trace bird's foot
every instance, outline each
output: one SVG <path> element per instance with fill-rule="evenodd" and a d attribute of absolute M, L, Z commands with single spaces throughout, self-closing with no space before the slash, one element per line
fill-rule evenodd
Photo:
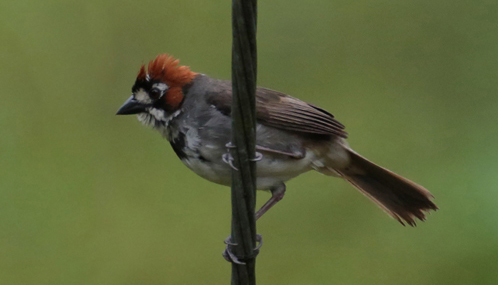
<path fill-rule="evenodd" d="M 229 262 L 241 265 L 245 265 L 246 263 L 242 261 L 232 252 L 231 248 L 232 246 L 236 246 L 239 244 L 231 242 L 231 235 L 224 240 L 225 245 L 226 243 L 226 248 L 223 253 L 223 257 Z M 252 255 L 250 256 L 245 257 L 244 259 L 248 258 L 252 258 L 256 257 L 259 253 L 259 249 L 262 247 L 263 243 L 262 235 L 258 234 L 256 234 L 256 239 L 257 245 Z"/>
<path fill-rule="evenodd" d="M 222 155 L 222 157 L 223 162 L 224 162 L 230 166 L 233 169 L 237 171 L 238 171 L 238 168 L 235 167 L 233 163 L 234 159 L 232 155 L 228 152 Z"/>
<path fill-rule="evenodd" d="M 228 142 L 225 146 L 227 149 L 227 154 L 224 154 L 222 158 L 224 162 L 228 164 L 233 168 L 237 170 L 239 170 L 233 166 L 233 163 L 229 163 L 233 161 L 233 157 L 230 155 L 229 154 L 231 149 L 235 149 L 236 147 L 232 142 Z M 251 159 L 250 160 L 254 162 L 257 162 L 263 159 L 263 154 L 259 152 L 256 151 L 255 153 L 255 157 Z"/>
<path fill-rule="evenodd" d="M 230 141 L 231 142 L 226 143 L 225 146 L 227 149 L 233 149 L 237 147 Z"/>
<path fill-rule="evenodd" d="M 234 159 L 230 152 L 230 150 L 235 148 L 236 146 L 231 143 L 233 142 L 229 142 L 224 146 L 227 148 L 227 152 L 226 153 L 222 155 L 222 160 L 227 164 L 233 169 L 237 171 L 238 171 L 238 168 L 235 167 L 233 163 L 234 161 Z"/>
<path fill-rule="evenodd" d="M 255 152 L 255 157 L 251 159 L 251 161 L 258 162 L 258 161 L 262 160 L 263 156 L 264 155 L 259 152 Z"/>

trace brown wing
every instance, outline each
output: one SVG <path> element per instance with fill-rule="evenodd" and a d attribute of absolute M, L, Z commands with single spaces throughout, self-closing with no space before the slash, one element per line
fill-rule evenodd
<path fill-rule="evenodd" d="M 344 126 L 334 118 L 332 114 L 318 107 L 274 90 L 258 87 L 256 91 L 256 113 L 257 119 L 260 123 L 277 128 L 292 131 L 311 134 L 329 135 L 333 135 L 346 138 L 347 134 L 344 130 Z M 227 115 L 230 115 L 232 100 L 231 83 L 228 81 L 217 81 L 219 89 L 206 95 L 208 103 L 213 105 L 221 112 Z"/>
<path fill-rule="evenodd" d="M 337 121 L 332 114 L 318 107 L 287 95 L 279 92 L 264 88 L 258 88 L 256 94 L 256 111 L 258 120 L 267 125 L 282 129 L 299 132 L 317 134 L 334 135 L 346 138 L 347 134 L 344 130 L 344 125 Z"/>

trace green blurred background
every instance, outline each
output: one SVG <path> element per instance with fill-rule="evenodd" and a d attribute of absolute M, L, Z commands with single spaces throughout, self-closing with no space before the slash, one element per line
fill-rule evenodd
<path fill-rule="evenodd" d="M 350 144 L 361 154 L 429 188 L 441 209 L 415 228 L 400 226 L 345 182 L 310 172 L 288 183 L 287 197 L 257 224 L 266 242 L 256 264 L 259 284 L 498 284 L 498 130 L 498 3 L 494 1 L 327 1 L 275 1 L 259 2 L 259 85 L 282 91 L 330 110 L 348 128 Z M 118 117 L 113 114 L 129 95 L 140 64 L 168 51 L 194 70 L 219 78 L 230 79 L 231 38 L 230 1 L 1 1 L 0 5 L 0 284 L 229 284 L 231 266 L 222 259 L 223 241 L 230 232 L 230 189 L 203 181 L 184 166 L 161 135 L 142 126 L 134 117 Z M 270 197 L 268 193 L 258 193 L 258 206 Z"/>

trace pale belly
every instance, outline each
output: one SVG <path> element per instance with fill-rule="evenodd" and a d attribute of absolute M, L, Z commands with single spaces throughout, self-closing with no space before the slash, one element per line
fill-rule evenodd
<path fill-rule="evenodd" d="M 257 189 L 262 190 L 266 190 L 281 183 L 289 180 L 303 173 L 313 169 L 313 165 L 317 162 L 317 158 L 313 152 L 308 151 L 305 157 L 298 159 L 288 157 L 280 155 L 276 155 L 264 153 L 262 159 L 257 162 Z M 229 186 L 231 185 L 231 174 L 232 168 L 220 158 L 208 161 L 195 158 L 191 158 L 187 160 L 181 160 L 185 165 L 200 176 L 212 182 Z"/>

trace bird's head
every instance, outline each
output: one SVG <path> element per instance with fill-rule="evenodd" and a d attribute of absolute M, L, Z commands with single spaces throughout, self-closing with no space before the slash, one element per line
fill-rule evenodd
<path fill-rule="evenodd" d="M 177 60 L 167 54 L 158 55 L 153 61 L 150 61 L 147 68 L 142 64 L 136 80 L 132 88 L 132 95 L 120 108 L 117 112 L 117 115 L 123 115 L 138 114 L 139 120 L 146 124 L 156 126 L 164 124 L 173 113 L 179 109 L 184 99 L 183 88 L 192 82 L 197 73 L 193 72 L 186 66 L 179 66 L 179 60 Z"/>

